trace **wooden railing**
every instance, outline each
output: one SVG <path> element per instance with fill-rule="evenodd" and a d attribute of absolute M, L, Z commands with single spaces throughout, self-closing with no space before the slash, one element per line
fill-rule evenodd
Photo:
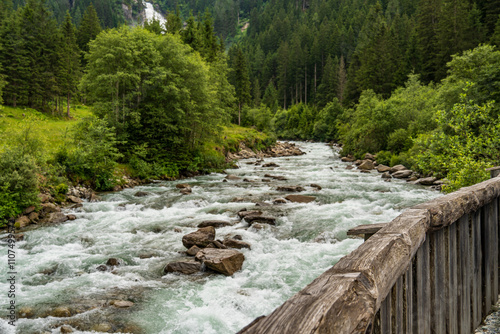
<path fill-rule="evenodd" d="M 383 227 L 360 246 L 267 316 L 257 318 L 238 333 L 301 333 L 419 333 L 472 333 L 490 311 L 493 304 L 497 301 L 499 289 L 499 214 L 500 176 L 411 208 Z"/>

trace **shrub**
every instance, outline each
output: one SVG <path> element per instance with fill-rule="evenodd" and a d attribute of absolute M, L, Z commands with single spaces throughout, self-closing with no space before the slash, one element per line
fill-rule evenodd
<path fill-rule="evenodd" d="M 38 192 L 37 167 L 32 158 L 28 155 L 24 155 L 14 150 L 7 150 L 0 154 L 0 222 L 17 215 L 21 213 L 24 208 L 38 203 Z"/>

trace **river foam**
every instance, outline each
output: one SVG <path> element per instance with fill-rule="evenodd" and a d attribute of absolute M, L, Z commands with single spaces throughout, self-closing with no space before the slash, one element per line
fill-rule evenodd
<path fill-rule="evenodd" d="M 85 203 L 82 209 L 71 212 L 77 216 L 76 220 L 54 226 L 41 228 L 25 233 L 25 240 L 17 243 L 18 292 L 17 305 L 49 310 L 59 305 L 75 305 L 102 298 L 104 304 L 117 296 L 133 300 L 136 304 L 129 309 L 111 312 L 109 306 L 95 309 L 82 307 L 82 312 L 69 318 L 19 319 L 18 333 L 35 333 L 42 329 L 50 331 L 65 321 L 84 326 L 107 319 L 132 323 L 147 333 L 234 333 L 260 315 L 267 314 L 361 244 L 363 240 L 347 238 L 346 230 L 360 224 L 387 222 L 394 218 L 404 209 L 438 196 L 437 192 L 399 180 L 385 182 L 376 171 L 364 173 L 344 168 L 349 164 L 340 161 L 338 154 L 323 143 L 296 143 L 308 154 L 300 156 L 265 159 L 277 163 L 280 167 L 268 168 L 249 163 L 256 159 L 243 160 L 238 163 L 240 168 L 226 171 L 242 180 L 223 182 L 225 174 L 214 174 L 177 181 L 156 183 L 105 195 L 102 202 Z M 229 277 L 202 273 L 190 276 L 175 274 L 163 275 L 163 268 L 169 262 L 183 258 L 182 236 L 196 230 L 197 223 L 211 219 L 235 221 L 235 225 L 217 229 L 217 238 L 237 234 L 252 245 L 252 250 L 244 249 L 245 260 L 242 270 Z M 275 189 L 280 185 L 300 185 L 306 189 L 301 194 L 315 196 L 317 200 L 309 204 L 292 203 L 256 207 L 256 202 L 271 204 L 273 199 L 288 195 Z M 236 212 L 244 208 L 262 210 L 277 218 L 277 225 L 259 230 L 237 220 Z M 119 258 L 124 263 L 112 272 L 101 272 L 96 269 L 111 257 Z M 192 194 L 181 195 L 175 186 L 180 183 L 192 184 Z M 286 176 L 288 181 L 262 182 L 265 174 Z M 136 191 L 145 191 L 149 196 L 135 197 Z M 2 319 L 0 329 L 7 332 L 8 325 Z M 0 291 L 6 291 L 7 285 L 1 281 Z M 318 191 L 310 183 L 318 184 L 323 188 Z M 5 310 L 0 310 L 0 316 L 6 317 Z M 244 177 L 255 182 L 243 182 Z M 238 196 L 241 202 L 231 202 Z"/>

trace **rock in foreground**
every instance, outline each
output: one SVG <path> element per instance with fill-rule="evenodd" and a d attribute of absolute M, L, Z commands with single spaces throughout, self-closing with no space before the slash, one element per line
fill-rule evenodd
<path fill-rule="evenodd" d="M 240 252 L 232 249 L 224 249 L 209 248 L 201 250 L 196 256 L 196 259 L 203 262 L 207 267 L 215 271 L 223 274 L 227 276 L 233 275 L 236 271 L 240 270 L 245 259 L 244 255 Z"/>
<path fill-rule="evenodd" d="M 212 225 L 207 227 L 201 228 L 196 231 L 183 236 L 182 241 L 183 245 L 188 249 L 195 245 L 202 248 L 206 247 L 215 240 L 215 229 Z"/>

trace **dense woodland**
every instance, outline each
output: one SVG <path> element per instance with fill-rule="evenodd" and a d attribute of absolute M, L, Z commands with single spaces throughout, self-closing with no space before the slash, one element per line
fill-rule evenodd
<path fill-rule="evenodd" d="M 212 170 L 225 167 L 224 156 L 213 149 L 219 139 L 221 128 L 232 123 L 255 128 L 267 134 L 270 142 L 275 138 L 341 142 L 344 153 L 360 157 L 367 152 L 376 153 L 378 162 L 390 165 L 402 163 L 424 174 L 447 178 L 446 192 L 487 178 L 485 168 L 500 163 L 499 121 L 500 62 L 500 0 L 461 1 L 451 0 L 309 0 L 229 1 L 154 0 L 155 6 L 166 14 L 167 26 L 160 26 L 158 21 L 142 22 L 143 3 L 134 1 L 0 0 L 0 101 L 4 106 L 37 110 L 36 114 L 69 119 L 75 105 L 90 105 L 94 116 L 81 120 L 54 154 L 45 154 L 30 129 L 37 126 L 37 117 L 26 117 L 25 126 L 2 139 L 0 166 L 0 218 L 14 216 L 25 206 L 33 204 L 41 187 L 63 192 L 67 183 L 83 183 L 100 190 L 112 189 L 116 184 L 117 166 L 124 166 L 132 176 L 143 178 L 176 177 L 187 171 Z"/>

